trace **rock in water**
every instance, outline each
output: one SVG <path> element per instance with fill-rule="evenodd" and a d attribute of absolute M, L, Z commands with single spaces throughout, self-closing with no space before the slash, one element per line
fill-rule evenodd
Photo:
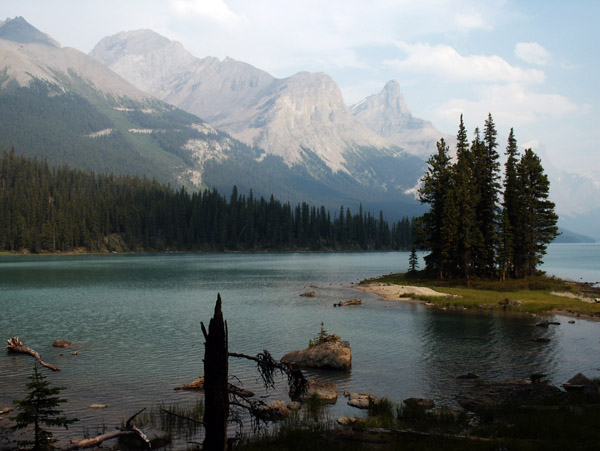
<path fill-rule="evenodd" d="M 309 398 L 316 395 L 319 399 L 325 403 L 330 404 L 335 404 L 337 400 L 338 394 L 338 388 L 335 383 L 319 379 L 313 379 L 308 379 L 308 392 L 305 398 Z"/>
<path fill-rule="evenodd" d="M 348 394 L 349 400 L 347 404 L 353 407 L 364 409 L 368 409 L 371 402 L 375 403 L 379 401 L 377 397 L 369 393 L 352 393 Z"/>
<path fill-rule="evenodd" d="M 412 397 L 414 398 L 408 398 L 403 401 L 405 405 L 406 405 L 410 407 L 416 407 L 421 408 L 426 410 L 431 409 L 434 407 L 435 403 L 432 399 L 426 398 L 416 398 Z"/>
<path fill-rule="evenodd" d="M 58 339 L 53 342 L 52 346 L 58 348 L 66 348 L 70 347 L 72 343 L 68 340 L 64 339 Z"/>
<path fill-rule="evenodd" d="M 294 364 L 301 367 L 322 368 L 341 370 L 348 370 L 351 366 L 351 350 L 349 342 L 340 340 L 342 339 L 334 333 L 326 342 L 312 346 L 304 350 L 299 350 L 290 352 L 283 356 L 281 361 L 290 364 Z"/>

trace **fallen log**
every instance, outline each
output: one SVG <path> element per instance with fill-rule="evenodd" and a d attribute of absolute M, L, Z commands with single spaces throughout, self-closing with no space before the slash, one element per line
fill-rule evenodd
<path fill-rule="evenodd" d="M 39 364 L 52 370 L 53 371 L 60 371 L 60 369 L 54 366 L 43 361 L 39 353 L 32 349 L 23 345 L 23 344 L 18 337 L 13 337 L 7 340 L 8 343 L 7 348 L 9 352 L 22 353 L 30 355 L 34 357 L 39 363 Z"/>
<path fill-rule="evenodd" d="M 78 440 L 74 440 L 71 446 L 65 449 L 70 450 L 74 450 L 93 447 L 101 444 L 102 442 L 122 436 L 133 434 L 139 436 L 146 444 L 148 448 L 151 448 L 151 443 L 145 434 L 133 424 L 133 421 L 136 416 L 145 410 L 145 408 L 136 413 L 128 419 L 124 428 L 116 428 L 116 430 L 87 439 Z"/>
<path fill-rule="evenodd" d="M 334 303 L 333 306 L 336 307 L 348 306 L 357 305 L 361 305 L 362 303 L 363 302 L 359 299 L 351 299 L 353 300 L 342 301 L 338 303 Z"/>

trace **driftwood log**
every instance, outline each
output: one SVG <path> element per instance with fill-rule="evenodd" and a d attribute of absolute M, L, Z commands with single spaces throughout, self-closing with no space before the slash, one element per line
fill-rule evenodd
<path fill-rule="evenodd" d="M 34 357 L 39 363 L 39 364 L 52 370 L 53 371 L 60 371 L 60 369 L 54 366 L 43 361 L 39 353 L 32 349 L 26 346 L 20 341 L 18 337 L 13 337 L 7 340 L 8 344 L 7 347 L 8 351 L 18 353 L 22 353 L 30 355 Z"/>
<path fill-rule="evenodd" d="M 145 434 L 133 424 L 134 418 L 146 409 L 144 408 L 136 413 L 128 419 L 124 428 L 118 428 L 115 430 L 92 438 L 86 439 L 78 440 L 66 449 L 69 450 L 74 450 L 93 447 L 101 444 L 102 442 L 122 436 L 134 434 L 141 438 L 146 444 L 148 448 L 151 448 L 151 443 Z"/>

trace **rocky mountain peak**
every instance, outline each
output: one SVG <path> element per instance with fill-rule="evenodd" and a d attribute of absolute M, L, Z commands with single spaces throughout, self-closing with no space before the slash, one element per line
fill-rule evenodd
<path fill-rule="evenodd" d="M 30 24 L 21 16 L 18 16 L 12 19 L 8 17 L 4 22 L 0 22 L 0 39 L 11 41 L 24 44 L 29 44 L 34 43 L 39 44 L 43 44 L 55 47 L 60 47 L 60 44 L 48 35 L 42 32 Z"/>
<path fill-rule="evenodd" d="M 372 95 L 351 107 L 352 113 L 366 124 L 371 130 L 388 139 L 393 143 L 404 148 L 412 154 L 425 157 L 435 151 L 435 144 L 442 136 L 452 142 L 453 138 L 445 136 L 435 128 L 431 122 L 414 117 L 408 108 L 401 91 L 399 83 L 395 79 L 387 82 L 382 90 L 377 94 Z"/>

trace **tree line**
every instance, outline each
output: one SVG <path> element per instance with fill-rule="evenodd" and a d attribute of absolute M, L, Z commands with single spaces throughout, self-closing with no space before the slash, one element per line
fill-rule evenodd
<path fill-rule="evenodd" d="M 485 122 L 482 135 L 477 127 L 470 147 L 462 116 L 457 135 L 456 158 L 453 162 L 443 138 L 437 144 L 437 152 L 428 161 L 428 168 L 419 191 L 420 201 L 430 207 L 429 211 L 417 220 L 421 246 L 432 251 L 425 257 L 426 271 L 441 279 L 464 278 L 468 284 L 471 278 L 519 278 L 534 274 L 544 255 L 548 244 L 558 235 L 557 216 L 554 211 L 554 203 L 548 200 L 549 182 L 538 156 L 529 148 L 520 154 L 512 128 L 508 138 L 503 180 L 501 181 L 497 134 L 491 113 Z"/>
<path fill-rule="evenodd" d="M 67 166 L 52 167 L 46 162 L 17 155 L 14 150 L 0 155 L 0 251 L 67 251 L 82 247 L 91 250 L 102 250 L 105 237 L 117 234 L 129 250 L 197 250 L 201 251 L 246 250 L 409 250 L 413 241 L 415 221 L 406 217 L 390 226 L 380 211 L 378 218 L 362 209 L 354 214 L 342 206 L 336 214 L 304 202 L 295 206 L 273 199 L 255 198 L 251 190 L 247 196 L 239 193 L 235 186 L 228 199 L 214 189 L 190 193 L 183 188 L 176 188 L 142 177 L 108 175 L 72 169 Z"/>

